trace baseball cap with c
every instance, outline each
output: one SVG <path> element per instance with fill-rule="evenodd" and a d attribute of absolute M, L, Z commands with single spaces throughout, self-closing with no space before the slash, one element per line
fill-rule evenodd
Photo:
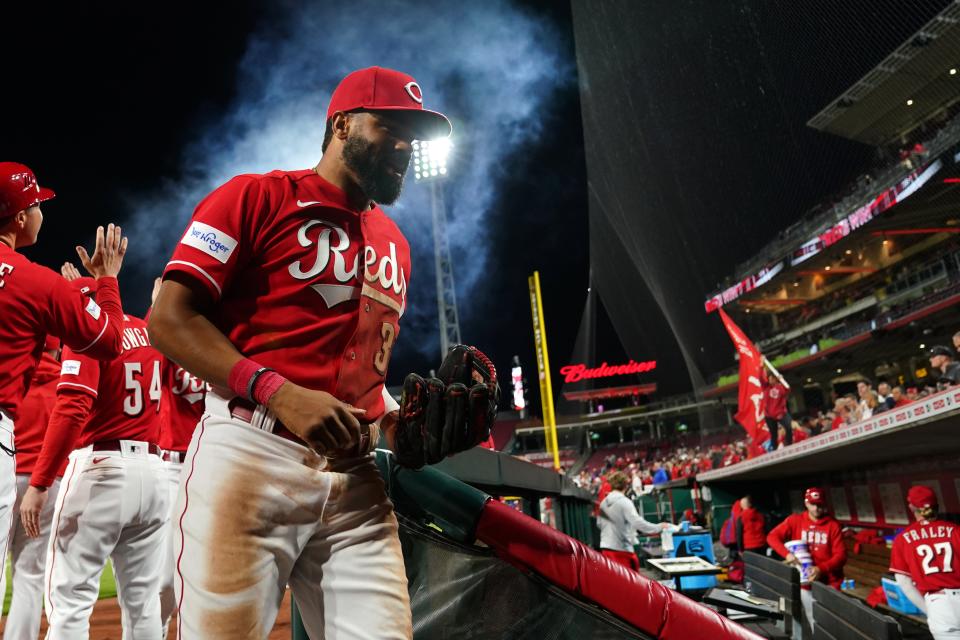
<path fill-rule="evenodd" d="M 56 196 L 54 191 L 48 188 L 40 187 L 32 170 L 25 165 L 14 162 L 0 162 L 0 218 L 11 216 Z"/>
<path fill-rule="evenodd" d="M 934 345 L 929 351 L 929 357 L 942 356 L 953 357 L 954 353 L 951 349 L 945 346 L 941 345 Z"/>
<path fill-rule="evenodd" d="M 337 112 L 347 112 L 359 110 L 376 111 L 386 111 L 402 113 L 409 117 L 417 139 L 428 140 L 449 136 L 453 126 L 443 114 L 423 108 L 423 95 L 420 86 L 412 76 L 399 71 L 376 66 L 355 71 L 346 76 L 335 89 L 328 107 L 327 121 Z"/>
<path fill-rule="evenodd" d="M 812 504 L 821 505 L 825 505 L 825 495 L 821 488 L 814 487 L 806 489 L 804 500 Z"/>
<path fill-rule="evenodd" d="M 907 500 L 910 505 L 916 508 L 921 508 L 936 507 L 938 502 L 937 497 L 933 489 L 928 486 L 922 485 L 915 485 L 910 488 L 907 495 Z"/>

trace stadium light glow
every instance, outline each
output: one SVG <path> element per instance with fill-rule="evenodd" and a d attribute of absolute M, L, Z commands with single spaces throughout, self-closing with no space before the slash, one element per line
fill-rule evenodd
<path fill-rule="evenodd" d="M 952 68 L 949 70 L 949 74 L 952 75 L 956 75 L 957 73 L 957 68 Z"/>
<path fill-rule="evenodd" d="M 437 178 L 446 175 L 448 170 L 448 161 L 452 147 L 452 143 L 449 138 L 443 138 L 431 141 L 413 141 L 414 178 L 418 180 Z"/>
<path fill-rule="evenodd" d="M 908 99 L 906 102 L 907 106 L 912 106 L 914 103 L 913 99 Z"/>

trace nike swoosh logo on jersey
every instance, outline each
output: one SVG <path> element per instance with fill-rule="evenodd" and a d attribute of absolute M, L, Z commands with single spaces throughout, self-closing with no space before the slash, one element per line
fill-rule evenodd
<path fill-rule="evenodd" d="M 320 201 L 307 201 L 305 202 L 298 199 L 297 204 L 298 206 L 302 208 L 317 205 L 324 204 Z"/>
<path fill-rule="evenodd" d="M 109 456 L 106 456 L 98 458 L 96 457 L 92 459 L 92 464 L 97 464 L 106 460 L 110 457 Z"/>

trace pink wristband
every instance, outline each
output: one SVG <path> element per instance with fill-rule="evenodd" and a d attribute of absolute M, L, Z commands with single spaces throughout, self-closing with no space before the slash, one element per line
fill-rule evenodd
<path fill-rule="evenodd" d="M 253 398 L 257 403 L 266 406 L 271 397 L 278 391 L 280 387 L 286 380 L 282 375 L 272 370 L 267 370 L 254 381 Z"/>

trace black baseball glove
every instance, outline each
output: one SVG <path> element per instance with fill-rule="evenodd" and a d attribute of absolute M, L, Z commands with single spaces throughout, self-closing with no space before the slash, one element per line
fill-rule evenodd
<path fill-rule="evenodd" d="M 404 381 L 395 440 L 395 456 L 401 465 L 415 469 L 438 462 L 449 455 L 469 449 L 489 438 L 491 428 L 495 420 L 499 396 L 499 389 L 495 367 L 485 354 L 471 346 L 457 345 L 450 349 L 437 372 L 437 377 L 425 379 L 414 373 L 409 374 Z"/>

